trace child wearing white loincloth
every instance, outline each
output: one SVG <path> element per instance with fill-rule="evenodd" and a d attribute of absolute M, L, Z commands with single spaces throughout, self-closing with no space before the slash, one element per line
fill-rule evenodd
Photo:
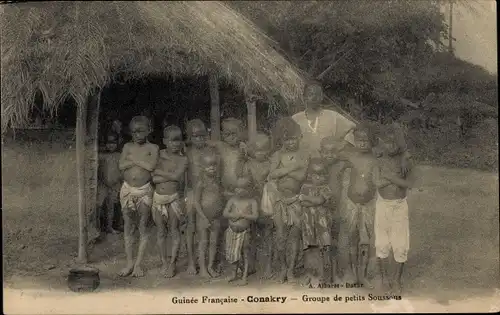
<path fill-rule="evenodd" d="M 414 182 L 414 178 L 412 168 L 408 164 L 407 173 L 403 172 L 401 161 L 402 148 L 398 145 L 396 132 L 398 131 L 391 124 L 385 128 L 382 139 L 384 154 L 378 160 L 378 165 L 375 178 L 378 192 L 375 208 L 374 230 L 376 254 L 379 262 L 382 281 L 384 289 L 393 291 L 392 293 L 400 295 L 402 290 L 402 283 L 401 281 L 404 263 L 406 262 L 409 249 L 409 224 L 407 194 L 408 189 L 412 187 Z M 388 281 L 387 276 L 388 257 L 392 249 L 397 266 L 392 283 Z"/>

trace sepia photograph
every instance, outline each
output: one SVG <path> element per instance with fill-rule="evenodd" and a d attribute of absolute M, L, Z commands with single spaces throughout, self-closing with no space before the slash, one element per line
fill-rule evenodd
<path fill-rule="evenodd" d="M 325 313 L 443 313 L 500 312 L 500 270 L 498 144 L 497 5 L 495 0 L 362 0 L 298 1 L 0 1 L 1 76 L 3 313 L 9 314 L 196 314 Z"/>

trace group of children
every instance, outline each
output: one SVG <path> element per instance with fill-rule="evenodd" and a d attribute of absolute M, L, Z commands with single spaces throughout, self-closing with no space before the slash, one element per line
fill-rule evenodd
<path fill-rule="evenodd" d="M 249 274 L 255 272 L 258 259 L 263 277 L 271 277 L 275 272 L 281 282 L 294 279 L 297 266 L 303 262 L 306 272 L 302 284 L 315 287 L 342 280 L 371 287 L 367 277 L 367 268 L 373 244 L 380 264 L 380 274 L 385 288 L 401 292 L 401 277 L 409 246 L 408 207 L 406 200 L 407 189 L 411 186 L 411 168 L 396 139 L 395 130 L 388 128 L 380 135 L 383 154 L 374 154 L 372 149 L 377 142 L 369 128 L 359 124 L 354 131 L 354 146 L 332 137 L 322 139 L 318 157 L 300 149 L 301 128 L 293 119 L 287 117 L 280 120 L 280 148 L 272 154 L 272 141 L 268 135 L 260 133 L 249 144 L 242 141 L 243 124 L 239 119 L 229 118 L 222 122 L 222 141 L 209 140 L 207 128 L 200 119 L 189 120 L 186 130 L 188 143 L 185 147 L 181 128 L 172 125 L 165 128 L 163 134 L 164 150 L 146 140 L 151 130 L 149 119 L 143 116 L 136 116 L 130 121 L 131 142 L 125 144 L 120 155 L 108 153 L 101 174 L 101 186 L 111 196 L 108 201 L 115 202 L 119 195 L 124 221 L 124 235 L 127 266 L 120 272 L 121 276 L 142 276 L 144 272 L 141 266 L 148 240 L 151 220 L 157 227 L 157 240 L 164 276 L 171 277 L 175 276 L 183 226 L 187 246 L 188 273 L 207 278 L 220 277 L 220 271 L 216 266 L 220 233 L 224 232 L 225 259 L 231 266 L 230 280 L 246 284 Z M 398 264 L 394 281 L 388 281 L 387 272 L 388 257 L 391 249 Z M 137 227 L 141 236 L 135 261 L 133 254 L 134 233 Z M 171 236 L 170 258 L 168 261 L 166 244 L 167 230 Z M 195 261 L 194 242 L 195 234 L 198 239 L 197 265 Z M 108 231 L 114 233 L 111 222 L 108 218 Z M 115 147 L 111 144 L 108 149 L 112 151 Z"/>

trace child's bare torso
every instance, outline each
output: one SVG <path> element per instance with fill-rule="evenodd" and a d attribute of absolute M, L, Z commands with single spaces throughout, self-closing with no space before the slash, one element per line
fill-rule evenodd
<path fill-rule="evenodd" d="M 373 172 L 375 164 L 375 160 L 371 154 L 355 153 L 351 156 L 350 160 L 352 167 L 348 192 L 348 196 L 354 203 L 365 204 L 371 201 L 375 197 L 376 187 L 373 178 Z"/>
<path fill-rule="evenodd" d="M 238 176 L 238 169 L 242 160 L 242 153 L 239 147 L 232 147 L 225 143 L 221 143 L 219 147 L 221 157 L 222 165 L 222 174 L 221 178 L 223 187 L 227 190 L 232 192 L 237 184 Z"/>
<path fill-rule="evenodd" d="M 201 161 L 202 153 L 208 148 L 203 148 L 199 149 L 194 147 L 192 147 L 187 150 L 188 165 L 187 174 L 187 184 L 186 182 L 188 188 L 194 188 L 197 182 L 201 180 L 201 176 L 202 170 Z"/>
<path fill-rule="evenodd" d="M 201 198 L 200 202 L 201 208 L 207 219 L 212 220 L 219 219 L 222 215 L 223 210 L 224 206 L 224 198 L 222 192 L 222 188 L 215 177 L 210 179 L 204 179 L 201 188 Z"/>
<path fill-rule="evenodd" d="M 150 182 L 151 178 L 151 172 L 139 166 L 135 165 L 124 171 L 124 180 L 130 185 L 134 187 L 140 187 Z M 131 142 L 127 144 L 128 153 L 132 160 L 141 161 L 147 161 L 155 151 L 156 145 L 151 143 L 146 143 L 142 145 Z"/>
<path fill-rule="evenodd" d="M 329 179 L 328 184 L 333 194 L 333 199 L 335 202 L 339 202 L 341 193 L 343 188 L 344 176 L 346 168 L 346 163 L 343 161 L 338 161 L 329 167 Z"/>
<path fill-rule="evenodd" d="M 247 162 L 247 167 L 257 190 L 258 196 L 262 195 L 262 191 L 270 171 L 270 160 L 262 161 L 251 160 Z"/>
<path fill-rule="evenodd" d="M 171 173 L 175 171 L 179 168 L 184 166 L 186 157 L 176 154 L 169 154 L 164 150 L 160 150 L 160 156 L 157 167 L 159 169 Z M 169 195 L 181 192 L 181 187 L 183 183 L 183 177 L 176 180 L 171 180 L 164 182 L 156 184 L 156 193 L 163 195 Z"/>
<path fill-rule="evenodd" d="M 404 178 L 402 171 L 401 164 L 401 156 L 399 155 L 395 157 L 383 157 L 379 158 L 378 162 L 381 175 L 388 172 L 401 178 Z M 401 187 L 392 183 L 389 184 L 389 185 L 379 188 L 379 193 L 382 198 L 390 200 L 404 199 L 407 194 L 407 190 L 405 187 Z"/>
<path fill-rule="evenodd" d="M 251 220 L 247 219 L 246 216 L 251 215 L 252 209 L 252 199 L 235 198 L 233 202 L 232 209 L 230 210 L 240 217 L 229 221 L 229 225 L 233 231 L 238 233 L 249 229 L 251 224 Z"/>
<path fill-rule="evenodd" d="M 102 173 L 103 177 L 102 180 L 105 185 L 109 187 L 114 187 L 121 184 L 121 179 L 122 175 L 119 169 L 119 164 L 120 154 L 118 151 L 113 153 L 103 153 L 102 161 L 103 165 L 103 169 Z"/>
<path fill-rule="evenodd" d="M 301 169 L 300 170 L 296 170 L 284 176 L 278 180 L 277 185 L 278 190 L 283 193 L 285 197 L 290 197 L 299 193 L 301 188 L 302 182 L 289 175 L 296 174 L 300 172 L 305 172 L 305 170 Z M 290 167 L 296 165 L 305 167 L 305 159 L 302 154 L 297 151 L 289 152 L 283 151 L 280 155 L 280 162 L 279 167 Z"/>

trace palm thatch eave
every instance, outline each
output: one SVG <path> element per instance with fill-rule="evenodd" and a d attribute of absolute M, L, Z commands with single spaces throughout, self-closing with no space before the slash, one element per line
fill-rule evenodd
<path fill-rule="evenodd" d="M 93 89 L 100 89 L 120 75 L 129 79 L 152 75 L 186 76 L 213 73 L 241 88 L 267 95 L 280 95 L 286 102 L 296 102 L 301 96 L 304 83 L 298 71 L 282 56 L 273 49 L 269 38 L 240 15 L 220 2 L 46 2 L 3 5 L 1 11 L 1 77 L 2 133 L 9 127 L 26 125 L 37 91 L 42 93 L 46 110 L 56 111 L 67 96 L 73 97 L 78 105 L 84 105 L 87 97 Z"/>

